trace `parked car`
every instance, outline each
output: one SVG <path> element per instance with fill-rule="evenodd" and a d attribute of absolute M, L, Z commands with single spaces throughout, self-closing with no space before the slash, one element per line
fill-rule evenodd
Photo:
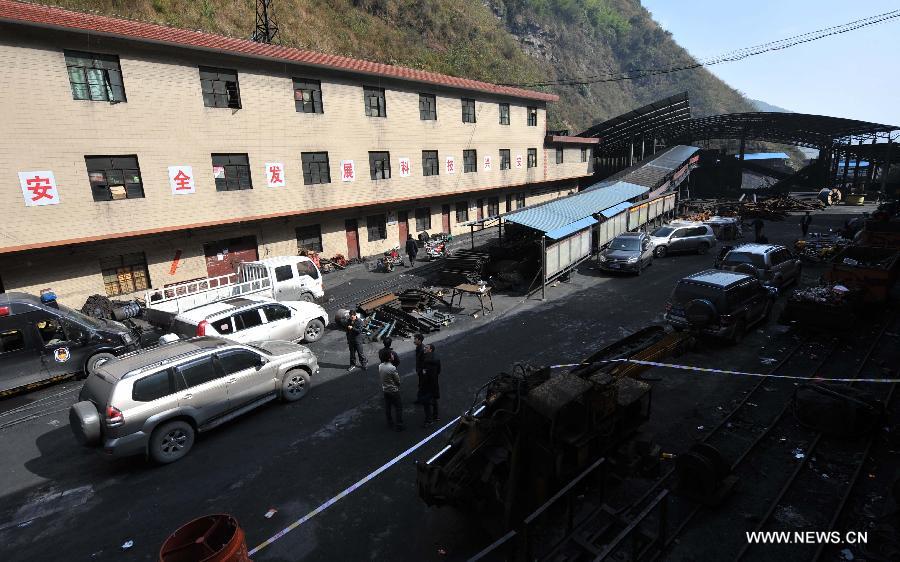
<path fill-rule="evenodd" d="M 799 258 L 784 246 L 763 244 L 744 244 L 733 248 L 718 262 L 716 267 L 723 270 L 740 272 L 756 276 L 763 284 L 782 289 L 791 284 L 799 282 L 802 271 L 802 264 Z"/>
<path fill-rule="evenodd" d="M 0 293 L 0 392 L 71 374 L 86 375 L 94 371 L 98 365 L 114 357 L 137 349 L 138 343 L 130 329 L 117 321 L 95 319 L 58 303 L 53 292 L 44 293 L 41 297 L 20 292 Z"/>
<path fill-rule="evenodd" d="M 160 463 L 174 462 L 185 456 L 194 444 L 197 433 L 209 430 L 276 398 L 291 402 L 301 399 L 308 391 L 311 377 L 319 373 L 316 356 L 305 346 L 283 341 L 273 341 L 245 345 L 217 337 L 199 337 L 150 348 L 105 363 L 88 377 L 76 403 L 69 410 L 70 427 L 81 444 L 99 448 L 110 457 L 144 455 Z"/>
<path fill-rule="evenodd" d="M 642 232 L 627 232 L 616 236 L 600 254 L 598 259 L 601 269 L 608 271 L 629 271 L 640 275 L 644 267 L 651 265 L 653 260 L 653 248 L 648 235 Z"/>
<path fill-rule="evenodd" d="M 654 257 L 663 257 L 671 253 L 686 252 L 696 252 L 700 254 L 704 254 L 717 243 L 715 234 L 711 226 L 700 223 L 673 222 L 668 225 L 659 228 L 650 233 L 650 239 L 654 247 Z"/>
<path fill-rule="evenodd" d="M 772 292 L 761 284 L 755 276 L 734 272 L 711 269 L 680 279 L 666 305 L 665 319 L 677 330 L 689 329 L 698 332 L 728 339 L 735 343 L 739 342 L 750 327 L 767 319 L 772 307 Z"/>
<path fill-rule="evenodd" d="M 314 303 L 301 301 L 287 301 L 279 302 L 266 297 L 254 295 L 247 295 L 220 301 L 189 310 L 176 316 L 173 325 L 174 332 L 185 338 L 204 335 L 221 336 L 242 343 L 256 341 L 277 340 L 315 342 L 321 338 L 328 323 L 328 315 L 324 308 Z"/>

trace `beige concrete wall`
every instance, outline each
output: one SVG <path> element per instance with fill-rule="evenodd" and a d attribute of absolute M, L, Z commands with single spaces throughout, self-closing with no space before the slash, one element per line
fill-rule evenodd
<path fill-rule="evenodd" d="M 378 78 L 327 76 L 308 69 L 236 59 L 55 32 L 26 31 L 0 23 L 0 65 L 4 69 L 0 103 L 0 207 L 10 210 L 0 226 L 0 252 L 27 246 L 149 232 L 193 225 L 200 227 L 254 217 L 280 217 L 396 202 L 397 208 L 418 206 L 417 200 L 452 194 L 495 189 L 588 174 L 588 164 L 581 163 L 577 148 L 567 150 L 565 165 L 556 165 L 554 149 L 543 150 L 546 114 L 543 103 L 495 98 L 483 94 L 439 90 L 407 84 L 380 82 Z M 128 102 L 117 104 L 72 100 L 63 52 L 66 48 L 119 55 Z M 137 154 L 143 181 L 145 198 L 94 203 L 85 167 L 84 155 L 124 155 Z M 237 69 L 243 109 L 205 108 L 202 101 L 198 64 Z M 248 153 L 254 189 L 245 191 L 216 192 L 213 178 L 210 153 Z M 25 208 L 16 172 L 51 169 L 56 176 L 61 205 Z M 324 115 L 295 112 L 291 76 L 322 80 Z M 328 151 L 332 183 L 313 186 L 303 185 L 300 153 L 308 151 Z M 195 194 L 174 196 L 168 183 L 167 166 L 192 165 L 198 190 Z M 387 119 L 365 117 L 362 85 L 380 85 L 386 88 Z M 447 156 L 455 156 L 458 172 L 423 178 L 421 150 L 438 150 L 441 165 Z M 390 151 L 393 178 L 374 182 L 369 177 L 368 151 Z M 266 188 L 263 168 L 266 161 L 286 164 L 287 188 Z M 420 121 L 418 109 L 419 91 L 437 94 L 437 121 Z M 344 227 L 342 220 L 323 225 L 325 244 L 339 246 Z M 476 98 L 477 124 L 461 123 L 461 97 Z M 515 155 L 526 156 L 528 148 L 538 148 L 538 168 L 515 168 Z M 463 174 L 463 149 L 478 150 L 479 172 Z M 357 171 L 356 182 L 340 182 L 340 160 L 355 160 Z M 511 126 L 499 126 L 499 101 L 511 102 Z M 362 253 L 377 253 L 387 244 L 367 244 L 364 221 L 360 221 Z M 514 169 L 499 170 L 499 149 L 510 148 Z M 411 158 L 412 177 L 399 178 L 399 157 Z M 538 106 L 538 126 L 527 127 L 526 107 Z M 432 205 L 433 229 L 440 229 L 440 205 Z M 492 171 L 483 170 L 483 158 L 492 156 Z M 373 213 L 360 210 L 360 218 Z"/>

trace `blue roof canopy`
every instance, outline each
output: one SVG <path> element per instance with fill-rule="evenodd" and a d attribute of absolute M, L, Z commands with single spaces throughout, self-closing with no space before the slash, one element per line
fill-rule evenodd
<path fill-rule="evenodd" d="M 603 216 L 608 219 L 630 208 L 632 204 L 628 202 L 624 202 L 604 210 L 599 213 Z"/>
<path fill-rule="evenodd" d="M 569 235 L 589 227 L 597 223 L 598 221 L 592 217 L 587 217 L 562 227 L 553 230 L 546 233 L 546 237 L 558 240 L 564 238 Z"/>

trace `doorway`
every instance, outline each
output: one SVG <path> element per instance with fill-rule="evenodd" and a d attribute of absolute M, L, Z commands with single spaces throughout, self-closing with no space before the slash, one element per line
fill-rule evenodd
<path fill-rule="evenodd" d="M 398 211 L 398 221 L 399 243 L 400 247 L 403 248 L 409 235 L 408 212 L 406 211 Z"/>
<path fill-rule="evenodd" d="M 442 232 L 446 234 L 450 233 L 450 204 L 446 204 L 442 206 Z"/>
<path fill-rule="evenodd" d="M 358 223 L 357 219 L 347 219 L 345 222 L 346 237 L 348 250 L 347 259 L 358 259 L 360 256 L 360 252 L 358 232 Z"/>

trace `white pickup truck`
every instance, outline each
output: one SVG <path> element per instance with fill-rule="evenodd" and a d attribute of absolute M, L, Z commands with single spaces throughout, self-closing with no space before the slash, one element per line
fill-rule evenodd
<path fill-rule="evenodd" d="M 144 305 L 149 309 L 175 314 L 227 298 L 250 294 L 262 295 L 281 301 L 312 301 L 323 296 L 324 292 L 321 272 L 309 258 L 301 256 L 280 256 L 253 262 L 245 262 L 240 265 L 237 273 L 218 277 L 200 279 L 171 285 L 161 289 L 152 289 L 144 293 Z"/>

